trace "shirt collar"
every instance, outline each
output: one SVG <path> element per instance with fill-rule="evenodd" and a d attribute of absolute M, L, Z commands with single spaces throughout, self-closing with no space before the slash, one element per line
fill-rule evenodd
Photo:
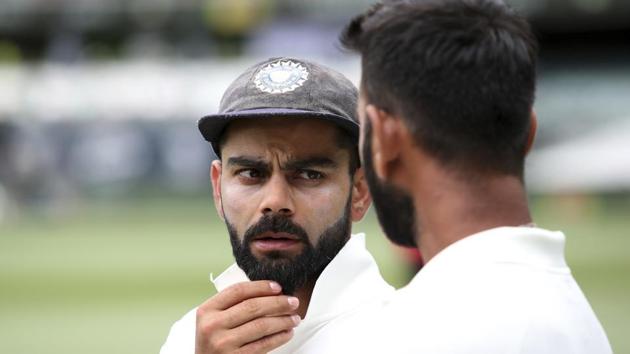
<path fill-rule="evenodd" d="M 248 277 L 242 269 L 235 263 L 230 266 L 218 276 L 215 279 L 212 273 L 210 275 L 210 279 L 219 293 L 228 287 L 234 284 L 241 282 L 249 281 Z"/>
<path fill-rule="evenodd" d="M 564 256 L 565 235 L 558 231 L 551 231 L 535 227 L 499 227 L 477 233 L 464 238 L 448 246 L 429 261 L 417 276 L 432 270 L 445 267 L 468 267 L 477 264 L 500 263 L 518 263 L 550 268 L 567 268 Z"/>
<path fill-rule="evenodd" d="M 365 235 L 361 233 L 352 236 L 338 254 L 322 272 L 315 285 L 305 320 L 324 321 L 345 312 L 351 312 L 360 305 L 372 299 L 382 299 L 392 293 L 394 289 L 382 277 L 374 259 L 365 246 Z"/>

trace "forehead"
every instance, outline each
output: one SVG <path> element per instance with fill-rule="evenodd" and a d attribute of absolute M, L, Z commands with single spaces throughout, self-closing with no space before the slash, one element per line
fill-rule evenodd
<path fill-rule="evenodd" d="M 301 157 L 316 155 L 321 156 L 326 156 L 331 158 L 340 157 L 347 153 L 345 149 L 339 148 L 340 130 L 334 123 L 319 119 L 307 118 L 297 118 L 275 117 L 260 119 L 243 119 L 230 123 L 224 134 L 222 152 L 224 156 L 239 154 L 245 154 L 263 157 L 270 153 L 290 156 Z"/>

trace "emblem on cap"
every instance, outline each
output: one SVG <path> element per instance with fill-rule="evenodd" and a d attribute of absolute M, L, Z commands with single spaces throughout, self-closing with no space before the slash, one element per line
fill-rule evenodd
<path fill-rule="evenodd" d="M 308 70 L 302 64 L 289 60 L 279 60 L 263 67 L 256 75 L 254 79 L 254 83 L 258 89 L 264 92 L 275 94 L 289 92 L 301 87 L 308 78 L 309 74 Z"/>

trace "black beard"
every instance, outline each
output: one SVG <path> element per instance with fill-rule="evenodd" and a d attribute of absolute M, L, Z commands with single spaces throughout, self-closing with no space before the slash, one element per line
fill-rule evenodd
<path fill-rule="evenodd" d="M 406 192 L 389 183 L 379 180 L 374 170 L 372 155 L 372 128 L 368 119 L 365 128 L 364 144 L 362 150 L 365 175 L 379 222 L 389 240 L 398 245 L 406 247 L 417 247 L 416 236 L 416 223 L 414 202 L 410 195 Z"/>
<path fill-rule="evenodd" d="M 315 247 L 311 243 L 305 230 L 290 219 L 279 214 L 269 214 L 264 216 L 254 225 L 245 232 L 242 241 L 233 225 L 226 219 L 226 223 L 234 256 L 238 265 L 247 275 L 250 280 L 273 280 L 281 285 L 283 293 L 287 295 L 293 295 L 295 291 L 303 287 L 307 284 L 314 283 L 326 267 L 343 247 L 350 237 L 351 225 L 349 216 L 351 199 L 349 198 L 342 217 L 321 234 Z M 284 232 L 297 236 L 303 244 L 303 249 L 301 253 L 291 257 L 280 251 L 267 253 L 261 260 L 257 258 L 251 253 L 250 244 L 254 237 L 268 231 L 275 232 Z"/>

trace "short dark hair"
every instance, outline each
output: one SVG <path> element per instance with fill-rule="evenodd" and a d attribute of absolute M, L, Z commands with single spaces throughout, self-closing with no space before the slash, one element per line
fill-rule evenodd
<path fill-rule="evenodd" d="M 361 166 L 359 153 L 358 148 L 357 139 L 349 134 L 348 132 L 340 128 L 337 128 L 338 131 L 337 136 L 337 144 L 339 148 L 347 150 L 349 154 L 349 172 L 351 179 L 359 167 Z"/>
<path fill-rule="evenodd" d="M 400 116 L 413 134 L 416 144 L 447 166 L 465 169 L 480 173 L 496 173 L 522 176 L 530 123 L 530 114 L 534 99 L 536 74 L 537 42 L 527 21 L 498 0 L 439 0 L 409 1 L 382 1 L 352 20 L 342 32 L 340 40 L 346 48 L 359 52 L 362 56 L 362 77 L 361 88 L 368 102 L 383 110 Z"/>

